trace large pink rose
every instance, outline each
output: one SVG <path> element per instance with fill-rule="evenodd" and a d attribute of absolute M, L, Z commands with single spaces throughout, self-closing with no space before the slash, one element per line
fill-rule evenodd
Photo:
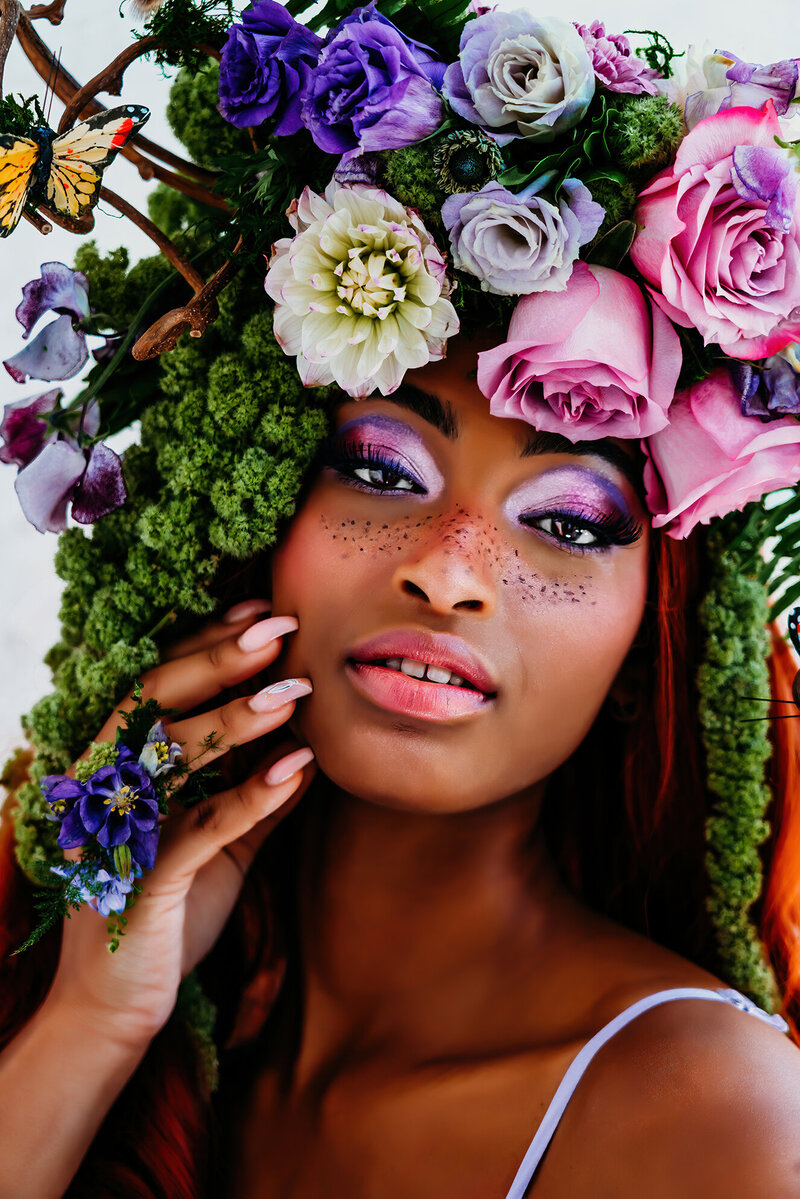
<path fill-rule="evenodd" d="M 630 278 L 610 269 L 578 261 L 564 291 L 525 295 L 516 306 L 510 322 L 507 342 L 478 355 L 478 384 L 494 415 L 523 419 L 539 430 L 561 433 L 574 442 L 614 436 L 625 438 L 647 437 L 665 426 L 682 358 L 678 335 L 668 320 Z"/>
<path fill-rule="evenodd" d="M 741 398 L 725 367 L 718 368 L 704 380 L 676 396 L 671 408 L 669 426 L 642 444 L 647 458 L 644 477 L 648 507 L 654 515 L 653 528 L 661 527 L 674 538 L 685 538 L 698 523 L 707 524 L 711 519 L 743 508 L 745 504 L 781 487 L 795 485 L 800 477 L 800 422 L 792 416 L 767 422 L 741 415 Z"/>
<path fill-rule="evenodd" d="M 633 218 L 642 228 L 631 247 L 631 259 L 652 286 L 654 298 L 668 316 L 678 325 L 698 328 L 707 344 L 718 343 L 726 353 L 747 360 L 773 355 L 800 336 L 800 209 L 797 203 L 797 179 L 788 153 L 774 143 L 780 129 L 772 100 L 762 110 L 738 106 L 705 118 L 682 141 L 673 166 L 659 175 L 642 193 Z"/>

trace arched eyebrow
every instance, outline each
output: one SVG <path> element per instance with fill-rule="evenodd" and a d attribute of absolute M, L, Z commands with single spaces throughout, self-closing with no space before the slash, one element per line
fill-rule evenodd
<path fill-rule="evenodd" d="M 521 458 L 554 453 L 567 454 L 580 457 L 594 457 L 602 459 L 619 471 L 631 484 L 641 498 L 643 494 L 643 483 L 640 463 L 620 447 L 608 441 L 593 441 L 573 442 L 559 433 L 532 431 L 527 435 L 521 434 L 517 440 Z M 434 427 L 449 440 L 456 441 L 460 434 L 460 423 L 458 415 L 449 402 L 405 382 L 394 392 L 383 399 L 411 411 Z"/>

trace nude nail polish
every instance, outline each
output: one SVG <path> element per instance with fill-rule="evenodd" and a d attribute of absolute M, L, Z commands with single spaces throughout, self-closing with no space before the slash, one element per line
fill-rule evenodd
<path fill-rule="evenodd" d="M 294 631 L 299 627 L 296 617 L 282 616 L 265 619 L 251 626 L 243 632 L 236 642 L 239 648 L 245 652 L 253 652 L 265 648 L 270 642 L 283 635 Z"/>
<path fill-rule="evenodd" d="M 236 623 L 246 618 L 269 613 L 271 609 L 271 605 L 268 601 L 259 599 L 249 599 L 236 604 L 229 609 L 222 617 L 222 623 L 229 624 Z"/>
<path fill-rule="evenodd" d="M 251 697 L 249 705 L 253 711 L 260 712 L 272 711 L 293 700 L 298 699 L 311 693 L 313 689 L 311 685 L 307 680 L 295 679 L 287 679 L 271 685 Z"/>
<path fill-rule="evenodd" d="M 267 785 L 274 786 L 284 782 L 314 759 L 314 753 L 310 748 L 306 747 L 292 752 L 276 762 L 269 770 L 266 775 Z"/>

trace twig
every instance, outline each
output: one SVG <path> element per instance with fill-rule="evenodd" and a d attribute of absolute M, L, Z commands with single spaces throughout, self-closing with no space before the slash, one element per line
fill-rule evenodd
<path fill-rule="evenodd" d="M 94 227 L 94 215 L 91 210 L 80 217 L 73 217 L 48 207 L 46 203 L 42 202 L 37 204 L 38 209 L 45 215 L 46 220 L 74 234 L 84 235 L 92 231 Z"/>
<path fill-rule="evenodd" d="M 62 21 L 67 0 L 51 0 L 50 4 L 34 4 L 26 13 L 31 20 L 46 19 L 53 25 L 57 27 Z"/>
<path fill-rule="evenodd" d="M 58 128 L 58 133 L 63 133 L 70 128 L 81 115 L 89 102 L 94 99 L 99 92 L 106 92 L 117 97 L 121 94 L 124 72 L 136 60 L 162 44 L 159 39 L 152 37 L 145 37 L 128 46 L 110 63 L 84 85 L 78 88 L 66 104 Z"/>
<path fill-rule="evenodd" d="M 240 237 L 232 255 L 187 305 L 172 310 L 160 318 L 141 336 L 132 349 L 132 355 L 138 362 L 156 357 L 174 348 L 180 336 L 188 329 L 191 336 L 200 337 L 205 330 L 219 316 L 216 298 L 233 276 L 239 267 L 235 257 L 241 251 L 243 243 Z"/>
<path fill-rule="evenodd" d="M 3 94 L 3 77 L 6 59 L 17 30 L 21 10 L 18 0 L 0 0 L 0 99 Z"/>
<path fill-rule="evenodd" d="M 46 235 L 52 232 L 53 227 L 51 223 L 43 218 L 38 212 L 33 213 L 26 210 L 23 213 L 24 218 L 38 230 L 41 234 Z"/>
<path fill-rule="evenodd" d="M 151 221 L 127 201 L 103 185 L 100 189 L 100 197 L 109 203 L 130 220 L 155 242 L 161 251 L 197 294 L 206 286 L 202 277 L 191 264 L 186 260 L 172 241 Z"/>

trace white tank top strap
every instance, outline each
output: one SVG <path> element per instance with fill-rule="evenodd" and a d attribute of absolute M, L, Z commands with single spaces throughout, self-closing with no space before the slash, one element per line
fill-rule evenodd
<path fill-rule="evenodd" d="M 583 1074 L 599 1050 L 622 1028 L 646 1010 L 672 1000 L 694 998 L 731 1004 L 784 1032 L 788 1031 L 788 1026 L 781 1016 L 771 1016 L 738 992 L 731 989 L 711 989 L 686 987 L 662 990 L 635 1002 L 615 1017 L 587 1042 L 570 1064 L 532 1140 L 505 1199 L 523 1199 L 524 1196 L 570 1100 Z"/>

